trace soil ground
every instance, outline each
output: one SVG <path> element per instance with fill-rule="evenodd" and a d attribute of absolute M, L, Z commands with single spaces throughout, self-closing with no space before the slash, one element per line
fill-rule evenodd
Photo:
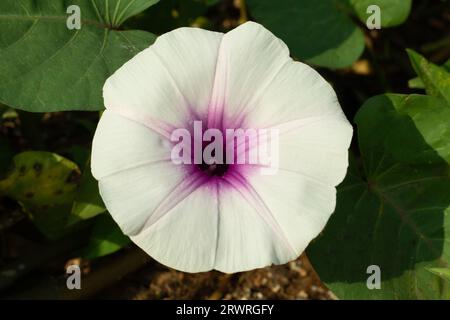
<path fill-rule="evenodd" d="M 268 267 L 252 271 L 233 274 L 224 274 L 216 271 L 193 274 L 181 272 L 169 269 L 159 264 L 143 268 L 139 271 L 126 277 L 120 282 L 97 295 L 97 299 L 133 299 L 137 300 L 152 299 L 223 299 L 227 300 L 244 299 L 337 299 L 320 281 L 304 254 L 300 258 L 285 265 Z"/>

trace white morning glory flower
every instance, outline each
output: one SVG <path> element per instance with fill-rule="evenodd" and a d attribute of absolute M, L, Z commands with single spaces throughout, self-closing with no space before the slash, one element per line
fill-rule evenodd
<path fill-rule="evenodd" d="M 335 208 L 336 194 L 335 186 L 343 180 L 348 164 L 348 151 L 353 129 L 342 112 L 332 87 L 315 71 L 305 64 L 293 61 L 285 44 L 259 24 L 248 22 L 225 34 L 193 28 L 181 28 L 160 36 L 152 46 L 138 54 L 114 73 L 103 86 L 106 110 L 101 117 L 93 142 L 92 159 L 92 173 L 99 182 L 100 192 L 108 210 L 123 231 L 142 249 L 161 263 L 182 271 L 197 272 L 215 269 L 225 272 L 236 272 L 287 262 L 296 258 L 321 231 Z M 202 133 L 214 128 L 225 136 L 226 129 L 267 129 L 278 133 L 276 144 L 260 138 L 260 132 L 254 140 L 257 147 L 276 145 L 278 153 L 270 155 L 276 166 L 272 174 L 264 174 L 260 169 L 270 164 L 261 161 L 240 163 L 209 162 L 203 157 L 200 163 L 185 164 L 174 161 L 173 152 L 176 145 L 173 134 L 183 128 L 185 133 L 192 133 L 195 122 L 202 124 Z M 200 152 L 208 146 L 201 140 Z"/>

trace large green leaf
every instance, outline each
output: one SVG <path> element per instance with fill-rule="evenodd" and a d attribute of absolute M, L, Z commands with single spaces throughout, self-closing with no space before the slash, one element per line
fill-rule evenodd
<path fill-rule="evenodd" d="M 248 0 L 247 2 L 253 17 L 264 25 L 287 43 L 295 57 L 316 65 L 335 68 L 348 66 L 362 54 L 364 47 L 364 37 L 361 31 L 344 12 L 339 9 L 338 3 L 332 0 L 287 0 L 283 1 L 261 0 Z"/>
<path fill-rule="evenodd" d="M 50 238 L 55 238 L 63 235 L 66 231 L 66 225 L 70 212 L 70 210 L 81 175 L 79 168 L 75 163 L 56 154 L 48 152 L 43 152 L 27 151 L 16 155 L 13 159 L 13 165 L 5 178 L 0 181 L 0 195 L 4 195 L 16 200 L 21 203 L 24 209 L 29 213 L 32 220 L 43 233 Z"/>
<path fill-rule="evenodd" d="M 132 1 L 118 0 L 42 0 L 38 1 L 28 0 L 1 0 L 0 5 L 0 101 L 15 108 L 37 112 L 71 110 L 99 110 L 103 108 L 102 87 L 106 78 L 125 62 L 154 41 L 155 35 L 142 31 L 118 31 L 118 27 L 124 20 L 154 4 L 158 0 L 136 0 Z M 69 15 L 65 12 L 70 5 L 79 5 L 81 12 L 81 30 L 69 30 L 65 24 Z"/>
<path fill-rule="evenodd" d="M 372 13 L 367 13 L 367 8 L 372 5 L 376 5 L 380 8 L 381 22 L 381 27 L 391 27 L 399 25 L 403 23 L 408 17 L 411 10 L 412 0 L 349 0 L 350 4 L 354 8 L 355 12 L 359 18 L 363 23 L 366 23 L 367 19 Z"/>
<path fill-rule="evenodd" d="M 287 43 L 295 57 L 316 65 L 334 68 L 346 67 L 359 58 L 364 49 L 364 38 L 363 33 L 357 25 L 351 21 L 350 15 L 357 14 L 364 23 L 369 16 L 366 12 L 368 6 L 372 4 L 380 5 L 381 11 L 381 22 L 384 27 L 397 25 L 404 21 L 410 12 L 411 0 L 365 0 L 361 1 L 351 0 L 286 0 L 282 1 L 264 0 L 247 0 L 251 15 L 258 21 L 262 23 L 273 32 Z"/>
<path fill-rule="evenodd" d="M 440 98 L 415 95 L 408 96 L 391 94 L 378 96 L 368 100 L 357 114 L 358 138 L 361 154 L 361 163 L 352 160 L 347 177 L 338 188 L 336 209 L 323 233 L 308 247 L 308 254 L 321 279 L 341 298 L 354 299 L 450 298 L 450 293 L 446 282 L 430 273 L 426 268 L 447 268 L 450 261 L 450 105 Z M 366 283 L 369 276 L 366 272 L 369 265 L 378 265 L 381 270 L 381 289 L 368 290 Z"/>
<path fill-rule="evenodd" d="M 441 67 L 429 62 L 421 55 L 412 50 L 407 50 L 411 63 L 414 69 L 424 85 L 426 90 L 428 94 L 443 98 L 450 102 L 450 72 L 447 66 L 448 62 Z"/>
<path fill-rule="evenodd" d="M 114 28 L 118 28 L 124 21 L 133 16 L 143 11 L 153 5 L 159 2 L 159 0 L 131 0 L 127 1 L 123 0 L 89 0 L 92 6 L 98 15 L 99 20 L 106 24 L 111 26 Z M 72 1 L 71 4 L 75 4 L 77 3 Z"/>

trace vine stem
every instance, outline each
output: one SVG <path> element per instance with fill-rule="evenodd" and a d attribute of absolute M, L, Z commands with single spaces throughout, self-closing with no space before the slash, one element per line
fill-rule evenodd
<path fill-rule="evenodd" d="M 239 24 L 242 24 L 248 21 L 248 17 L 247 8 L 245 0 L 238 0 L 239 7 L 240 13 Z"/>

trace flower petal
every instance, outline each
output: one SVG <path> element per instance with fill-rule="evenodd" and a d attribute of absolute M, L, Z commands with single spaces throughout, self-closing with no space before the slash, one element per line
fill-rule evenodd
<path fill-rule="evenodd" d="M 292 249 L 291 244 L 284 241 L 284 234 L 279 233 L 284 231 L 278 229 L 277 222 L 269 221 L 265 219 L 264 207 L 257 203 L 258 200 L 254 199 L 245 185 L 234 186 L 234 189 L 226 188 L 221 184 L 219 204 L 219 221 L 217 247 L 215 263 L 215 269 L 228 273 L 244 271 L 267 266 L 274 264 L 281 264 L 294 259 L 298 256 Z"/>
<path fill-rule="evenodd" d="M 352 128 L 345 117 L 332 88 L 318 73 L 308 66 L 290 59 L 288 51 L 282 42 L 261 26 L 253 23 L 247 23 L 225 35 L 220 50 L 211 112 L 209 119 L 215 125 L 225 114 L 225 127 L 264 128 L 278 129 L 280 133 L 279 150 L 279 171 L 274 175 L 249 174 L 242 178 L 247 184 L 246 188 L 254 199 L 259 199 L 260 205 L 254 203 L 245 209 L 226 210 L 226 216 L 221 210 L 219 239 L 234 230 L 240 230 L 241 225 L 225 228 L 224 224 L 229 215 L 248 220 L 247 212 L 257 212 L 252 222 L 242 229 L 243 235 L 219 243 L 219 248 L 228 248 L 217 253 L 219 270 L 233 271 L 289 261 L 299 255 L 324 227 L 335 207 L 336 193 L 335 187 L 344 178 L 348 164 L 348 150 L 352 135 Z M 251 236 L 259 231 L 258 222 L 272 231 L 251 245 L 256 253 L 245 252 Z M 258 243 L 263 241 L 268 251 L 258 250 Z M 264 211 L 269 213 L 272 223 L 263 217 Z M 226 205 L 231 206 L 234 200 L 229 200 Z"/>
<path fill-rule="evenodd" d="M 105 110 L 99 122 L 94 136 L 91 160 L 91 165 L 93 176 L 98 180 L 110 175 L 129 169 L 141 166 L 164 161 L 171 162 L 170 156 L 172 145 L 169 141 L 159 135 L 148 128 L 136 122 L 120 116 L 108 110 Z"/>
<path fill-rule="evenodd" d="M 220 228 L 219 236 L 227 239 L 220 243 L 229 249 L 217 252 L 219 270 L 228 271 L 245 270 L 268 265 L 286 263 L 301 254 L 307 246 L 322 230 L 335 208 L 336 200 L 336 186 L 344 178 L 348 164 L 348 149 L 353 131 L 346 120 L 341 118 L 342 114 L 338 114 L 334 117 L 329 116 L 320 120 L 305 119 L 299 127 L 295 126 L 291 131 L 287 131 L 280 137 L 278 154 L 274 155 L 279 157 L 279 168 L 274 174 L 266 175 L 253 169 L 269 169 L 263 165 L 256 165 L 251 171 L 243 170 L 241 180 L 245 185 L 244 192 L 255 201 L 249 201 L 250 207 L 241 203 L 234 208 L 230 207 L 234 200 L 228 200 L 221 194 L 220 202 L 228 206 L 227 210 L 220 211 Z M 267 241 L 264 245 L 266 252 L 258 246 L 263 239 L 253 242 L 249 238 L 264 228 L 270 230 L 262 237 Z M 236 221 L 248 221 L 249 212 L 253 212 L 254 221 L 226 227 L 226 221 L 236 215 Z M 235 234 L 241 227 L 245 236 L 238 235 L 237 239 L 227 235 Z M 248 245 L 253 246 L 255 254 L 245 251 Z M 244 237 L 245 241 L 239 242 Z"/>
<path fill-rule="evenodd" d="M 244 122 L 246 127 L 278 129 L 279 133 L 279 151 L 278 155 L 279 167 L 285 170 L 294 172 L 334 187 L 343 180 L 348 166 L 348 150 L 352 137 L 353 129 L 343 113 L 333 89 L 316 71 L 302 63 L 292 61 L 285 64 L 253 106 L 247 109 Z"/>
<path fill-rule="evenodd" d="M 281 129 L 287 128 L 290 130 L 303 125 L 307 122 L 321 121 L 329 117 L 333 119 L 340 120 L 347 124 L 349 123 L 344 116 L 335 93 L 330 84 L 316 71 L 307 65 L 296 61 L 288 61 L 272 79 L 270 83 L 260 95 L 255 99 L 254 103 L 246 108 L 244 116 L 245 120 L 245 125 L 249 127 L 278 127 Z"/>
<path fill-rule="evenodd" d="M 279 170 L 276 175 L 251 175 L 246 178 L 248 182 L 270 210 L 285 236 L 294 249 L 296 257 L 304 251 L 311 240 L 315 238 L 323 229 L 330 216 L 334 210 L 336 198 L 336 191 L 334 187 L 325 185 L 313 179 L 289 171 Z M 290 260 L 285 260 L 280 263 L 288 262 Z"/>
<path fill-rule="evenodd" d="M 284 66 L 285 71 L 280 71 L 265 92 L 260 97 L 253 110 L 247 111 L 246 126 L 257 126 L 279 130 L 279 147 L 277 156 L 279 161 L 277 174 L 272 175 L 252 174 L 246 176 L 246 180 L 269 208 L 284 234 L 293 247 L 296 253 L 300 254 L 307 246 L 322 230 L 335 208 L 336 198 L 335 186 L 341 182 L 345 176 L 348 164 L 348 150 L 352 136 L 352 128 L 342 112 L 332 88 L 314 71 L 305 65 L 297 63 L 291 63 Z M 277 107 L 275 112 L 273 105 Z"/>
<path fill-rule="evenodd" d="M 218 204 L 216 193 L 215 186 L 202 186 L 194 191 L 172 208 L 160 219 L 137 235 L 130 238 L 145 251 L 162 264 L 187 272 L 199 272 L 211 270 L 214 266 L 217 235 L 218 211 Z"/>
<path fill-rule="evenodd" d="M 282 133 L 280 130 L 278 155 L 279 163 L 279 168 L 299 174 L 322 183 L 328 186 L 335 186 L 339 184 L 345 176 L 348 165 L 348 151 L 352 137 L 353 130 L 351 126 L 342 114 L 338 114 L 333 117 L 329 116 L 319 120 L 306 121 L 302 126 L 296 127 L 290 131 Z"/>
<path fill-rule="evenodd" d="M 266 29 L 257 23 L 247 22 L 224 35 L 220 48 L 215 79 L 208 120 L 209 126 L 218 126 L 224 114 L 224 107 L 227 118 L 239 115 L 246 108 L 252 105 L 255 98 L 262 94 L 273 78 L 286 62 L 290 62 L 289 51 L 285 44 Z"/>
<path fill-rule="evenodd" d="M 219 45 L 223 34 L 194 28 L 180 28 L 158 37 L 154 44 L 138 54 L 115 72 L 106 82 L 103 89 L 106 109 L 112 110 L 128 118 L 138 121 L 144 121 L 148 124 L 157 121 L 162 124 L 180 127 L 186 125 L 186 121 L 199 114 L 205 116 L 212 90 Z"/>
<path fill-rule="evenodd" d="M 175 166 L 170 159 L 171 146 L 164 138 L 138 123 L 133 122 L 107 110 L 103 113 L 94 137 L 91 160 L 92 173 L 99 182 L 100 192 L 107 208 L 124 232 L 129 235 L 139 232 L 152 212 L 167 194 L 184 179 L 185 173 L 180 166 Z"/>

